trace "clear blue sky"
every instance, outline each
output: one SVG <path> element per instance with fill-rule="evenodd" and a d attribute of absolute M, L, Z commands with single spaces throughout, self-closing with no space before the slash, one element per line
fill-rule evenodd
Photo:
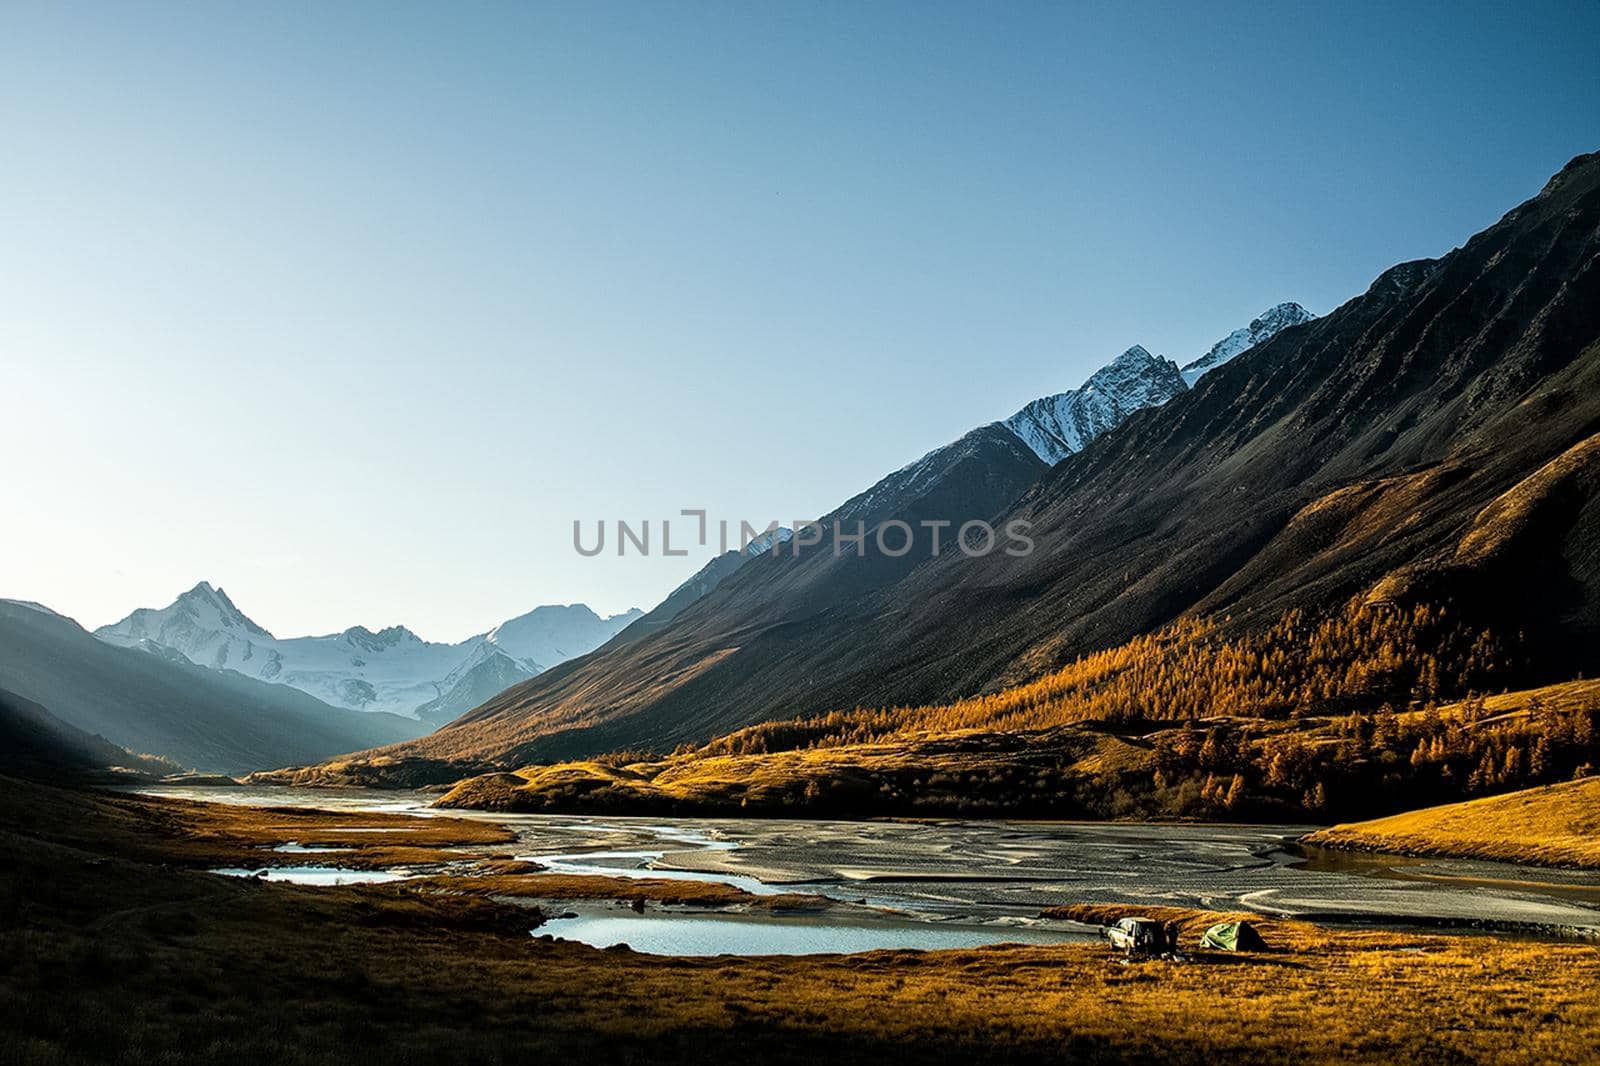
<path fill-rule="evenodd" d="M 71 4 L 10 1 L 0 7 L 0 399 L 6 517 L 0 524 L 0 595 L 42 600 L 92 626 L 209 578 L 280 635 L 403 622 L 430 638 L 459 638 L 540 603 L 585 601 L 605 611 L 653 604 L 703 559 L 578 559 L 569 545 L 573 517 L 655 517 L 697 504 L 732 517 L 812 517 L 925 451 L 1038 396 L 1067 388 L 1135 341 L 1183 362 L 1269 305 L 1292 298 L 1323 314 L 1398 260 L 1443 253 L 1529 195 L 1572 155 L 1600 146 L 1600 5 L 605 3 Z"/>

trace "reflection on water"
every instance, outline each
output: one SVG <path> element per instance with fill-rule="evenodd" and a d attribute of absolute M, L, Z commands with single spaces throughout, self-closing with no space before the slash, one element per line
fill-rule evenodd
<path fill-rule="evenodd" d="M 1289 847 L 1292 852 L 1302 857 L 1297 867 L 1306 871 L 1343 873 L 1405 881 L 1441 883 L 1492 890 L 1526 890 L 1549 896 L 1600 903 L 1600 884 L 1595 884 L 1595 872 L 1591 870 L 1523 866 L 1507 863 L 1343 851 L 1298 843 Z"/>
<path fill-rule="evenodd" d="M 616 914 L 583 916 L 551 921 L 533 932 L 601 947 L 625 944 L 645 954 L 686 956 L 839 954 L 887 949 L 931 950 L 976 947 L 1002 943 L 1049 944 L 1098 939 L 1093 930 L 1052 929 L 922 923 L 852 922 L 678 914 L 664 915 Z"/>
<path fill-rule="evenodd" d="M 262 880 L 312 885 L 346 885 L 382 883 L 405 879 L 412 875 L 391 871 L 354 869 L 335 866 L 296 866 L 258 869 L 240 868 L 217 868 L 209 872 L 226 876 L 241 877 L 252 877 Z"/>

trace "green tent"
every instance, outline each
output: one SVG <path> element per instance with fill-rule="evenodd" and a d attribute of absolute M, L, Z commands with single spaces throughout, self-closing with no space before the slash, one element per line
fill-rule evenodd
<path fill-rule="evenodd" d="M 1227 951 L 1264 951 L 1268 949 L 1265 942 L 1253 925 L 1246 921 L 1218 923 L 1212 926 L 1203 934 L 1200 942 L 1202 947 Z"/>

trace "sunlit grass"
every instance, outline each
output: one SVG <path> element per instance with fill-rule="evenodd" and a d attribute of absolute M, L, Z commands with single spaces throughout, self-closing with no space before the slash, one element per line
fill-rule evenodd
<path fill-rule="evenodd" d="M 1360 823 L 1339 825 L 1313 834 L 1306 842 L 1321 846 L 1402 854 L 1447 856 L 1600 868 L 1600 777 L 1548 786 L 1456 804 L 1425 809 Z"/>

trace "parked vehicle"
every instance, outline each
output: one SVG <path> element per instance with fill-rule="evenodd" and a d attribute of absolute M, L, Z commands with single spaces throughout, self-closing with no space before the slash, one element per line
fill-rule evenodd
<path fill-rule="evenodd" d="M 1150 918 L 1138 917 L 1127 917 L 1104 929 L 1102 934 L 1114 948 L 1122 949 L 1127 956 L 1157 956 L 1176 950 L 1176 936 L 1165 924 Z"/>

